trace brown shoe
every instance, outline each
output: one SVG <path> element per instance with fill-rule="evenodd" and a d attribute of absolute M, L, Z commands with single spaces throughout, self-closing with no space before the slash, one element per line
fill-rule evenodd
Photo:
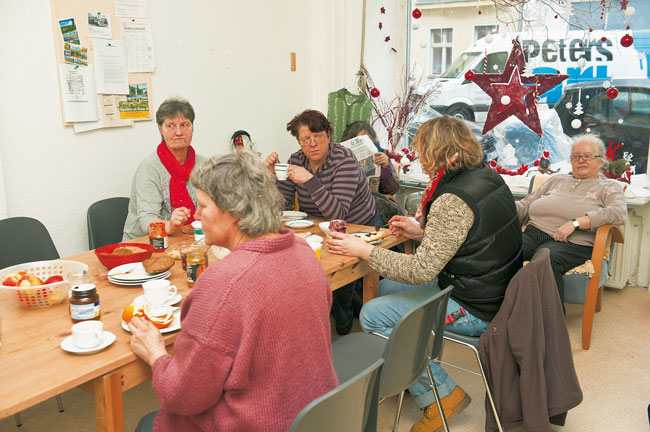
<path fill-rule="evenodd" d="M 456 386 L 452 392 L 441 400 L 442 405 L 447 421 L 451 418 L 453 414 L 460 413 L 470 404 L 471 400 L 470 396 L 464 392 L 460 386 Z M 434 403 L 426 407 L 422 418 L 411 427 L 411 432 L 435 432 L 443 430 L 442 420 L 441 420 L 437 404 Z"/>

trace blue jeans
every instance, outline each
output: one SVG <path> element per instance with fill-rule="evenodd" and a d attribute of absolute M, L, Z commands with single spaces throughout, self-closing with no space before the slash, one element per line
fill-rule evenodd
<path fill-rule="evenodd" d="M 385 279 L 380 281 L 380 297 L 374 299 L 365 304 L 360 313 L 360 320 L 363 330 L 379 333 L 386 336 L 390 335 L 394 326 L 402 316 L 419 304 L 441 291 L 436 279 L 424 285 L 408 285 Z M 479 336 L 487 329 L 489 322 L 477 318 L 467 311 L 465 315 L 447 325 L 448 329 L 460 334 L 471 336 Z M 418 381 L 409 387 L 409 392 L 419 408 L 423 408 L 433 404 L 435 400 L 426 371 Z M 450 394 L 456 386 L 454 380 L 436 363 L 430 362 L 432 373 L 441 399 Z M 450 297 L 447 308 L 447 316 L 462 307 Z"/>

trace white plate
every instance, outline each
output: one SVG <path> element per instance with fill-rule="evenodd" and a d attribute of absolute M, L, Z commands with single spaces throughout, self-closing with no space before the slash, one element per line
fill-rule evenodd
<path fill-rule="evenodd" d="M 179 292 L 169 298 L 164 304 L 165 305 L 173 305 L 181 301 L 182 300 L 182 296 Z M 140 295 L 133 300 L 133 303 L 139 305 L 145 305 L 149 303 L 146 300 L 145 295 Z"/>
<path fill-rule="evenodd" d="M 74 344 L 72 336 L 67 337 L 60 343 L 60 347 L 64 350 L 71 353 L 76 354 L 83 355 L 95 353 L 100 351 L 106 348 L 112 344 L 116 340 L 116 336 L 112 333 L 108 331 L 103 331 L 103 342 L 99 345 L 89 348 L 79 348 Z"/>
<path fill-rule="evenodd" d="M 177 310 L 173 313 L 174 319 L 171 324 L 167 327 L 160 329 L 160 332 L 164 334 L 178 330 L 181 328 L 180 310 L 181 309 Z M 122 321 L 122 328 L 127 331 L 130 332 L 130 331 L 126 322 Z"/>
<path fill-rule="evenodd" d="M 125 281 L 145 280 L 149 280 L 157 277 L 161 273 L 147 273 L 144 268 L 143 264 L 140 262 L 135 263 L 130 263 L 115 267 L 108 272 L 108 276 L 114 279 L 117 279 Z M 122 274 L 128 271 L 132 271 L 130 273 Z"/>
<path fill-rule="evenodd" d="M 113 278 L 109 276 L 108 279 L 111 283 L 118 285 L 127 286 L 141 286 L 145 282 L 150 280 L 165 279 L 171 275 L 170 271 L 158 274 L 154 277 L 142 280 L 128 281 L 121 280 Z"/>
<path fill-rule="evenodd" d="M 283 218 L 292 219 L 300 219 L 308 217 L 307 213 L 298 211 L 284 211 L 282 212 L 282 216 Z"/>
<path fill-rule="evenodd" d="M 306 219 L 295 219 L 284 222 L 285 225 L 290 227 L 293 228 L 299 228 L 297 229 L 310 227 L 314 225 L 314 221 Z"/>

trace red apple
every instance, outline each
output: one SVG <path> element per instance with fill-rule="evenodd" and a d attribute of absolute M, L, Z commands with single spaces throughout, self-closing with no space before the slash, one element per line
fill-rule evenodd
<path fill-rule="evenodd" d="M 63 281 L 63 277 L 59 275 L 53 275 L 55 276 L 51 276 L 44 281 L 43 284 L 45 285 L 58 282 L 62 282 Z"/>
<path fill-rule="evenodd" d="M 18 281 L 18 286 L 22 287 L 31 286 L 35 286 L 42 285 L 43 281 L 37 277 L 31 274 L 26 274 Z"/>
<path fill-rule="evenodd" d="M 18 273 L 13 273 L 15 274 L 11 274 L 3 279 L 2 281 L 2 285 L 9 286 L 17 286 L 19 282 L 23 275 Z"/>

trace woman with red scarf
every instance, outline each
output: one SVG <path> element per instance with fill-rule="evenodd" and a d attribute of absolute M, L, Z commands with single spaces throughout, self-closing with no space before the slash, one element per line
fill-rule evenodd
<path fill-rule="evenodd" d="M 388 335 L 401 316 L 449 285 L 454 286 L 447 308 L 449 330 L 466 335 L 480 336 L 500 307 L 509 281 L 522 264 L 521 250 L 522 236 L 513 197 L 500 175 L 483 163 L 483 155 L 480 145 L 467 126 L 460 119 L 444 116 L 424 122 L 416 134 L 413 145 L 418 154 L 424 171 L 430 174 L 431 180 L 423 195 L 416 217 L 418 224 L 403 216 L 395 216 L 389 222 L 392 234 L 422 241 L 415 254 L 408 255 L 373 246 L 349 234 L 329 233 L 334 238 L 327 243 L 332 253 L 356 256 L 369 262 L 370 267 L 385 278 L 380 283 L 380 297 L 365 304 L 360 315 L 361 326 L 366 330 Z M 409 388 L 410 395 L 424 412 L 423 418 L 411 427 L 413 432 L 438 431 L 443 425 L 426 373 Z M 463 410 L 470 403 L 470 398 L 437 363 L 430 362 L 446 417 Z"/>
<path fill-rule="evenodd" d="M 188 101 L 180 99 L 167 99 L 161 105 L 156 114 L 156 119 L 162 140 L 154 153 L 149 156 L 138 166 L 133 182 L 128 215 L 125 223 L 123 241 L 147 235 L 149 224 L 156 220 L 163 220 L 168 234 L 176 233 L 183 225 L 192 223 L 197 201 L 196 190 L 189 182 L 191 171 L 197 163 L 205 159 L 196 154 L 191 144 L 193 132 L 194 110 Z"/>

